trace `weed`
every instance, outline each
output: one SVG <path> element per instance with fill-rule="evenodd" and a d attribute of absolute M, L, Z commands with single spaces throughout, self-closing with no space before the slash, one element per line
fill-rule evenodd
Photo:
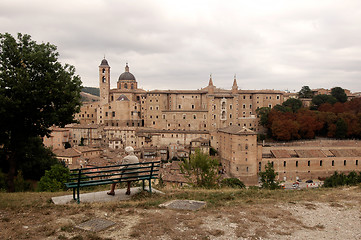
<path fill-rule="evenodd" d="M 68 232 L 72 232 L 73 230 L 74 229 L 72 224 L 66 224 L 68 225 L 61 226 L 60 229 L 61 231 Z"/>

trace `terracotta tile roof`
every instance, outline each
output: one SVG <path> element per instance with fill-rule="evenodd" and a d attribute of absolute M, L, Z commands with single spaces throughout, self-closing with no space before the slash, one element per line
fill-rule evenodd
<path fill-rule="evenodd" d="M 291 157 L 290 153 L 286 150 L 270 150 L 274 157 L 277 158 L 291 158 Z"/>
<path fill-rule="evenodd" d="M 302 158 L 313 158 L 322 157 L 326 157 L 326 155 L 320 150 L 295 150 L 295 151 L 301 159 Z"/>
<path fill-rule="evenodd" d="M 59 157 L 80 157 L 81 155 L 77 150 L 76 152 L 73 148 L 70 148 L 66 149 L 58 149 L 53 151 L 54 154 Z"/>
<path fill-rule="evenodd" d="M 256 134 L 255 132 L 247 128 L 238 126 L 236 125 L 231 125 L 233 126 L 229 126 L 224 128 L 222 128 L 217 131 L 221 132 L 233 134 Z"/>
<path fill-rule="evenodd" d="M 334 156 L 339 157 L 360 157 L 361 155 L 361 154 L 360 150 L 354 149 L 330 149 L 330 152 L 334 154 Z"/>
<path fill-rule="evenodd" d="M 72 148 L 76 151 L 81 152 L 79 153 L 85 152 L 100 151 L 102 150 L 98 148 L 94 148 L 87 146 L 75 146 Z"/>

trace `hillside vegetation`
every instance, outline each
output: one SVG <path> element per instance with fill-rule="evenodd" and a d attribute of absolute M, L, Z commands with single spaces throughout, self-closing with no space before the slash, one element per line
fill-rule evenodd
<path fill-rule="evenodd" d="M 99 97 L 100 95 L 100 89 L 95 87 L 83 87 L 82 90 L 82 92 L 88 93 Z"/>

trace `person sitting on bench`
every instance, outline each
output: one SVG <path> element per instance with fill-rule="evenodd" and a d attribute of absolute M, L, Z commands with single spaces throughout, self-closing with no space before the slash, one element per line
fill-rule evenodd
<path fill-rule="evenodd" d="M 130 164 L 139 163 L 139 161 L 138 157 L 134 154 L 134 150 L 133 147 L 129 146 L 128 145 L 125 149 L 125 151 L 128 155 L 122 159 L 122 164 Z M 114 196 L 115 194 L 115 189 L 116 183 L 112 183 L 111 186 L 110 192 L 107 192 L 108 195 L 110 195 Z M 130 187 L 132 179 L 133 178 L 130 178 L 128 182 L 127 180 L 127 188 L 126 195 L 130 195 Z M 139 174 L 135 173 L 133 174 L 126 174 L 123 176 L 129 177 L 134 177 L 136 180 Z M 127 171 L 126 168 L 121 168 L 122 173 L 124 173 Z M 135 170 L 128 170 L 129 172 Z"/>

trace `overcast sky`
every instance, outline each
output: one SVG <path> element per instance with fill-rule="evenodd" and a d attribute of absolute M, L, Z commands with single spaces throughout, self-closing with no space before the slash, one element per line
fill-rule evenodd
<path fill-rule="evenodd" d="M 235 75 L 240 89 L 270 89 L 298 91 L 305 85 L 315 88 L 331 88 L 337 86 L 349 89 L 354 92 L 361 91 L 361 0 L 225 0 L 221 1 L 215 0 L 180 0 L 151 0 L 85 0 L 81 1 L 73 0 L 0 0 L 0 33 L 8 32 L 14 35 L 19 32 L 30 34 L 37 42 L 50 42 L 58 47 L 61 62 L 74 65 L 85 86 L 98 87 L 98 67 L 104 55 L 111 67 L 111 86 L 114 87 L 127 62 L 140 87 L 146 90 L 161 89 L 199 89 L 206 86 L 212 73 L 214 85 L 221 88 L 230 89 Z"/>

